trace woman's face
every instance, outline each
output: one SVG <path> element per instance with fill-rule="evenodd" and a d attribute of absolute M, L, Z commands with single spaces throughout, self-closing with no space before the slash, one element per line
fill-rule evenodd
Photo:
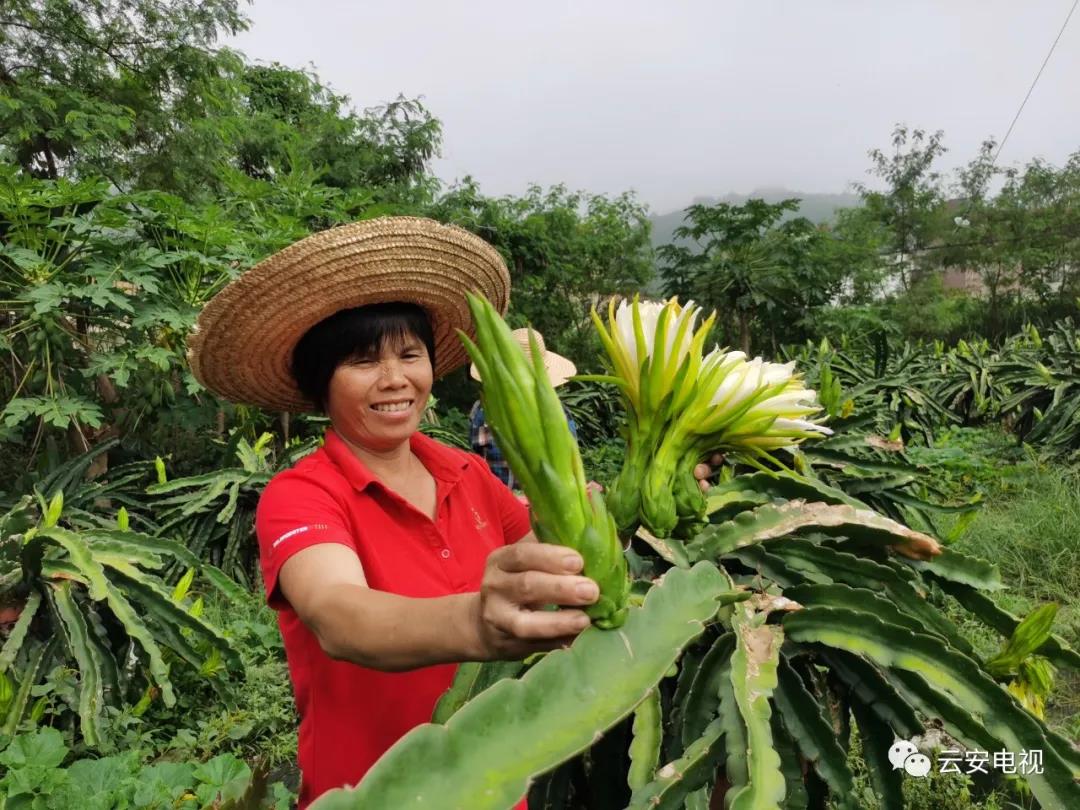
<path fill-rule="evenodd" d="M 342 438 L 355 445 L 377 452 L 390 450 L 407 441 L 417 429 L 433 384 L 433 370 L 427 350 L 422 341 L 413 335 L 406 335 L 403 340 L 387 340 L 377 354 L 346 361 L 338 366 L 330 380 L 327 397 L 327 411 L 334 429 Z"/>

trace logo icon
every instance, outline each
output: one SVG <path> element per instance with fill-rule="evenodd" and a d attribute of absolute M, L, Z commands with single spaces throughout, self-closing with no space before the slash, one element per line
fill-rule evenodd
<path fill-rule="evenodd" d="M 897 739 L 889 749 L 888 756 L 894 770 L 902 768 L 911 776 L 921 778 L 926 776 L 931 771 L 931 760 L 925 755 L 919 752 L 916 746 L 910 741 Z"/>
<path fill-rule="evenodd" d="M 474 520 L 475 525 L 477 530 L 480 531 L 487 527 L 488 523 L 483 518 L 478 511 L 474 508 L 471 509 Z"/>

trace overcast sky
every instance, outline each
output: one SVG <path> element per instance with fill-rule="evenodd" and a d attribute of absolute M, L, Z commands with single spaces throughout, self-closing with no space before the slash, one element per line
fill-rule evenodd
<path fill-rule="evenodd" d="M 800 191 L 839 192 L 866 178 L 868 149 L 887 146 L 894 122 L 946 133 L 946 167 L 967 162 L 987 135 L 1002 138 L 1074 0 L 942 0 L 926 2 L 872 0 L 706 1 L 583 0 L 576 2 L 389 0 L 255 0 L 248 10 L 252 29 L 227 43 L 257 60 L 311 68 L 359 109 L 404 95 L 419 96 L 444 125 L 443 153 L 433 168 L 447 182 L 471 173 L 488 195 L 519 194 L 532 182 L 610 194 L 632 189 L 658 214 L 686 206 L 694 197 L 778 186 Z M 1080 10 L 1076 11 L 1000 157 L 1003 165 L 1023 163 L 1037 155 L 1058 164 L 1080 148 Z"/>

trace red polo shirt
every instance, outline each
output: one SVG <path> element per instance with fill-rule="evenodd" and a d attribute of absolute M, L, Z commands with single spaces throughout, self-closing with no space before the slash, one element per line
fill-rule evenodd
<path fill-rule="evenodd" d="M 357 783 L 375 761 L 408 730 L 430 720 L 435 703 L 450 684 L 457 666 L 448 663 L 401 673 L 385 673 L 327 657 L 315 637 L 275 588 L 282 564 L 299 550 L 321 543 L 339 543 L 355 551 L 361 561 L 369 587 L 410 597 L 434 597 L 479 590 L 487 554 L 496 548 L 522 538 L 530 529 L 527 510 L 477 456 L 445 446 L 417 432 L 410 441 L 412 450 L 436 480 L 436 514 L 434 522 L 378 480 L 333 431 L 328 431 L 322 448 L 272 479 L 260 499 L 256 519 L 262 569 L 270 605 L 277 610 L 300 719 L 298 760 L 302 772 L 301 809 L 328 789 Z"/>

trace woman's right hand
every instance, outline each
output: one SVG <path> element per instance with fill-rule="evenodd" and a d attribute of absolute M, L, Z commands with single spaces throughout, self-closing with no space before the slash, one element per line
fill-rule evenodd
<path fill-rule="evenodd" d="M 494 550 L 488 557 L 482 584 L 475 603 L 474 618 L 478 644 L 478 656 L 481 660 L 520 659 L 534 653 L 556 649 L 567 645 L 591 622 L 581 608 L 595 602 L 600 594 L 594 580 L 578 575 L 584 565 L 580 553 L 565 547 L 534 542 L 520 542 Z M 544 606 L 554 604 L 564 606 L 558 610 L 543 610 Z"/>

